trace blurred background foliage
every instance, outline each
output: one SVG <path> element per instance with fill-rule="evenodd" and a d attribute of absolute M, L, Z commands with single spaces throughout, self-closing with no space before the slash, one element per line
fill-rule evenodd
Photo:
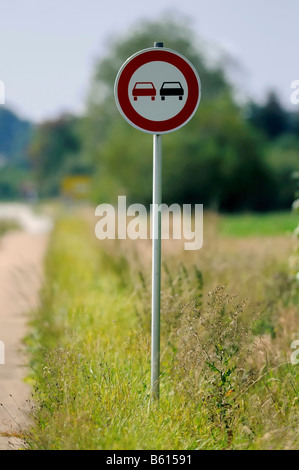
<path fill-rule="evenodd" d="M 201 203 L 213 210 L 232 212 L 281 210 L 290 208 L 294 199 L 295 183 L 290 174 L 299 169 L 299 111 L 291 112 L 282 107 L 276 94 L 270 91 L 263 103 L 241 102 L 237 98 L 238 94 L 228 78 L 228 71 L 232 63 L 229 57 L 221 56 L 217 61 L 211 62 L 208 44 L 199 42 L 195 32 L 182 20 L 171 18 L 165 21 L 144 21 L 123 36 L 109 42 L 105 57 L 101 57 L 96 64 L 85 111 L 81 116 L 63 115 L 54 120 L 35 125 L 20 120 L 11 112 L 5 109 L 0 110 L 0 149 L 2 169 L 0 175 L 0 195 L 1 199 L 17 197 L 20 171 L 34 183 L 38 195 L 43 198 L 60 196 L 63 179 L 68 175 L 85 174 L 91 177 L 90 200 L 98 204 L 104 202 L 116 203 L 118 195 L 125 194 L 130 202 L 150 204 L 152 191 L 152 137 L 133 128 L 119 115 L 114 100 L 114 82 L 119 69 L 126 59 L 139 50 L 153 46 L 154 41 L 163 41 L 165 46 L 183 54 L 193 63 L 199 74 L 202 84 L 202 99 L 197 113 L 183 129 L 163 137 L 163 199 L 165 203 Z"/>

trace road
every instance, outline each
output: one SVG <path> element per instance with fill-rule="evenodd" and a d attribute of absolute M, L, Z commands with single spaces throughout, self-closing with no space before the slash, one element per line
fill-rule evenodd
<path fill-rule="evenodd" d="M 38 306 L 39 292 L 42 284 L 43 268 L 43 260 L 52 223 L 47 217 L 35 215 L 30 206 L 21 204 L 0 204 L 0 220 L 7 219 L 15 220 L 20 225 L 20 229 L 5 234 L 0 240 L 0 343 L 4 348 L 5 357 L 0 357 L 0 450 L 14 450 L 23 448 L 22 432 L 30 423 L 30 401 L 31 391 L 29 386 L 24 382 L 27 372 L 27 360 L 23 344 L 23 340 L 27 332 L 28 313 Z"/>

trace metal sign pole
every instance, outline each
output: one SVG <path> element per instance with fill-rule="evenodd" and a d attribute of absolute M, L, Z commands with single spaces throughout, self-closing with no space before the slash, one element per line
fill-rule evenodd
<path fill-rule="evenodd" d="M 162 194 L 162 134 L 172 132 L 184 126 L 192 117 L 196 111 L 200 100 L 201 90 L 200 80 L 194 67 L 186 58 L 177 52 L 164 48 L 163 42 L 155 42 L 154 47 L 137 52 L 126 61 L 120 69 L 116 77 L 114 90 L 117 107 L 125 119 L 134 127 L 144 132 L 153 134 L 153 203 L 151 215 L 152 219 L 152 298 L 151 379 L 151 394 L 153 399 L 159 400 L 160 362 L 160 312 L 161 290 L 161 214 Z M 144 66 L 147 66 L 145 75 Z"/>
<path fill-rule="evenodd" d="M 162 202 L 162 136 L 158 134 L 153 134 L 153 186 L 152 235 L 152 307 L 151 350 L 151 395 L 153 400 L 159 400 L 160 376 L 160 320 L 161 276 L 161 212 L 158 208 Z M 153 47 L 160 48 L 164 46 L 162 42 L 155 42 Z"/>
<path fill-rule="evenodd" d="M 153 196 L 152 219 L 152 347 L 151 358 L 152 362 L 151 377 L 151 390 L 153 399 L 158 400 L 159 398 L 160 359 L 160 301 L 161 279 L 161 216 L 160 205 L 162 201 L 162 135 L 153 135 Z"/>

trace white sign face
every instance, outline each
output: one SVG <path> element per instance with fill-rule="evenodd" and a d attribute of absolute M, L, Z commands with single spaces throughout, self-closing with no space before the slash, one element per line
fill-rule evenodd
<path fill-rule="evenodd" d="M 133 107 L 139 114 L 147 119 L 155 121 L 164 121 L 174 117 L 182 110 L 186 102 L 188 95 L 188 86 L 184 76 L 178 68 L 166 62 L 156 61 L 141 66 L 133 75 L 129 83 L 129 98 Z M 163 76 L 165 80 L 161 79 Z"/>
<path fill-rule="evenodd" d="M 197 109 L 200 98 L 200 80 L 192 64 L 179 54 L 168 49 L 160 48 L 154 48 L 141 51 L 130 58 L 121 68 L 116 79 L 115 88 L 115 96 L 117 105 L 121 113 L 130 124 L 145 132 L 159 134 L 171 132 L 181 127 L 191 119 Z"/>

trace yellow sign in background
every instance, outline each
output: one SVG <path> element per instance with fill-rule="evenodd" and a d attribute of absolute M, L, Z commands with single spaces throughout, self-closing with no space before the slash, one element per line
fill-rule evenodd
<path fill-rule="evenodd" d="M 62 193 L 63 197 L 74 200 L 87 200 L 89 195 L 91 178 L 86 175 L 69 175 L 64 178 L 62 182 Z"/>

